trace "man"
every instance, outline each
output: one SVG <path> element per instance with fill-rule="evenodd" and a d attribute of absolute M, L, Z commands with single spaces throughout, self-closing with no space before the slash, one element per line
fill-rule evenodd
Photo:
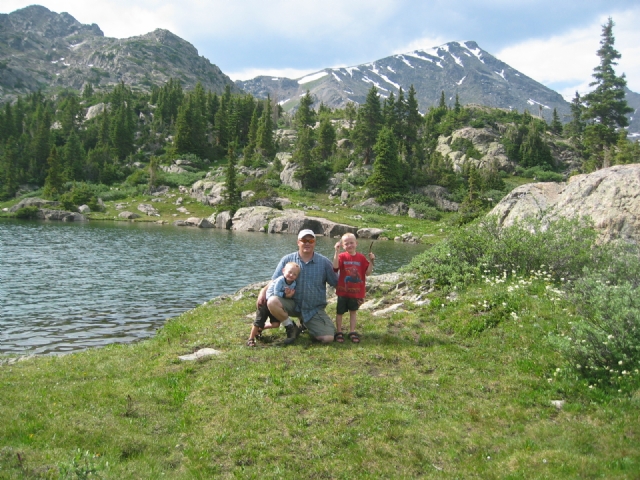
<path fill-rule="evenodd" d="M 280 275 L 285 265 L 289 262 L 296 262 L 300 267 L 300 273 L 297 279 L 297 285 L 292 298 L 286 298 L 292 289 L 285 289 L 286 297 L 273 296 L 266 300 L 266 292 L 268 285 L 261 290 L 257 302 L 258 307 L 267 302 L 267 307 L 272 315 L 285 326 L 287 337 L 285 344 L 294 343 L 300 332 L 300 328 L 291 320 L 290 316 L 300 317 L 311 336 L 322 343 L 333 342 L 335 330 L 332 321 L 325 311 L 326 303 L 326 284 L 337 286 L 337 275 L 334 271 L 332 263 L 328 258 L 314 251 L 316 238 L 314 232 L 309 229 L 302 229 L 298 235 L 298 251 L 285 256 L 280 261 L 272 277 L 272 282 Z"/>

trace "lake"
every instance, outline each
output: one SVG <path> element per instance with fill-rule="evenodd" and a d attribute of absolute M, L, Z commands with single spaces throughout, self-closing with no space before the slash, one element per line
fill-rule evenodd
<path fill-rule="evenodd" d="M 281 257 L 296 250 L 296 236 L 168 226 L 151 223 L 101 222 L 73 223 L 0 219 L 0 353 L 28 354 L 65 353 L 108 344 L 131 342 L 151 336 L 165 321 L 217 296 L 232 293 L 249 284 L 269 279 Z M 376 256 L 376 274 L 393 272 L 424 250 L 425 246 L 384 241 L 373 243 Z M 316 250 L 332 259 L 336 239 L 319 237 Z M 366 253 L 371 242 L 362 239 L 358 250 Z"/>

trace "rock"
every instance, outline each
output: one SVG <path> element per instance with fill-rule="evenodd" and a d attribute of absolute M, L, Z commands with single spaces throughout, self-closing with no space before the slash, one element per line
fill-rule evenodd
<path fill-rule="evenodd" d="M 563 217 L 570 218 L 582 216 L 590 216 L 600 235 L 600 241 L 609 242 L 617 239 L 636 244 L 640 242 L 640 163 L 639 164 L 618 165 L 587 174 L 571 177 L 567 183 L 551 184 L 546 182 L 526 185 L 517 188 L 501 201 L 490 213 L 498 216 L 501 225 L 506 226 L 521 218 L 528 217 L 541 218 L 544 223 Z"/>
<path fill-rule="evenodd" d="M 389 214 L 397 216 L 406 215 L 408 211 L 408 207 L 405 203 L 401 202 L 395 202 L 384 206 L 384 207 L 387 211 Z"/>
<path fill-rule="evenodd" d="M 179 356 L 178 358 L 183 361 L 190 361 L 197 360 L 203 358 L 210 356 L 219 355 L 223 352 L 221 352 L 211 348 L 203 348 L 191 354 Z"/>
<path fill-rule="evenodd" d="M 246 200 L 252 198 L 254 195 L 255 197 L 255 192 L 251 190 L 241 191 L 241 200 Z"/>
<path fill-rule="evenodd" d="M 514 170 L 514 163 L 509 160 L 503 146 L 499 141 L 499 135 L 489 128 L 480 128 L 466 127 L 455 131 L 450 137 L 440 136 L 435 150 L 451 160 L 454 171 L 461 172 L 465 163 L 469 163 L 479 168 L 486 168 L 492 165 L 496 165 L 500 169 L 509 172 Z M 476 149 L 482 155 L 480 159 L 471 158 L 459 151 L 455 151 L 451 148 L 451 144 L 458 138 L 462 138 L 470 141 Z"/>
<path fill-rule="evenodd" d="M 243 231 L 258 231 L 268 225 L 270 220 L 276 216 L 281 214 L 282 212 L 273 208 L 261 206 L 255 206 L 253 207 L 241 208 L 237 210 L 232 219 L 232 230 Z"/>
<path fill-rule="evenodd" d="M 559 410 L 561 410 L 563 407 L 565 403 L 565 401 L 563 400 L 551 400 L 550 402 L 552 406 L 553 406 Z"/>
<path fill-rule="evenodd" d="M 414 193 L 426 196 L 433 200 L 438 209 L 444 211 L 458 211 L 459 207 L 458 203 L 448 200 L 449 193 L 447 189 L 443 187 L 434 185 L 427 186 L 421 187 L 414 189 Z"/>
<path fill-rule="evenodd" d="M 78 212 L 82 213 L 83 214 L 90 213 L 91 211 L 89 206 L 87 205 L 82 205 L 78 207 Z"/>
<path fill-rule="evenodd" d="M 379 310 L 373 313 L 374 314 L 372 315 L 377 317 L 387 315 L 387 314 L 399 311 L 403 305 L 403 303 L 397 303 L 381 310 Z"/>
<path fill-rule="evenodd" d="M 288 186 L 295 190 L 302 190 L 302 185 L 301 181 L 295 178 L 295 174 L 298 168 L 298 165 L 292 162 L 290 162 L 285 165 L 283 170 L 280 174 L 280 179 L 283 184 Z"/>
<path fill-rule="evenodd" d="M 138 218 L 141 216 L 137 214 L 132 212 L 126 211 L 122 211 L 118 216 L 118 217 L 131 220 L 134 219 Z"/>
<path fill-rule="evenodd" d="M 421 219 L 425 216 L 417 212 L 412 208 L 409 208 L 408 211 L 407 215 L 411 218 Z"/>
<path fill-rule="evenodd" d="M 375 228 L 361 228 L 363 229 L 358 229 L 356 235 L 358 238 L 367 239 L 377 239 L 384 231 L 383 229 Z"/>
<path fill-rule="evenodd" d="M 380 207 L 380 204 L 376 202 L 374 198 L 369 198 L 357 205 L 359 207 Z"/>
<path fill-rule="evenodd" d="M 188 226 L 186 222 L 183 220 L 177 220 L 173 222 L 172 225 L 179 227 L 181 227 Z"/>
<path fill-rule="evenodd" d="M 160 216 L 158 212 L 152 205 L 148 204 L 139 204 L 137 208 L 138 208 L 138 210 L 145 214 L 149 216 Z"/>
<path fill-rule="evenodd" d="M 159 196 L 167 194 L 169 192 L 170 188 L 169 186 L 159 186 L 155 188 L 152 193 L 153 196 Z"/>
<path fill-rule="evenodd" d="M 336 223 L 322 218 L 312 217 L 306 217 L 303 212 L 294 210 L 288 210 L 282 216 L 274 218 L 269 222 L 268 233 L 281 233 L 296 234 L 303 229 L 312 229 L 314 233 L 330 237 L 341 236 L 346 233 L 357 233 L 357 227 Z"/>
<path fill-rule="evenodd" d="M 350 196 L 348 191 L 342 191 L 340 195 L 340 198 L 342 202 L 346 202 L 349 198 L 349 196 Z"/>
<path fill-rule="evenodd" d="M 106 107 L 105 103 L 99 103 L 97 104 L 92 106 L 88 108 L 86 113 L 85 116 L 85 121 L 91 120 L 92 119 L 99 115 L 104 111 Z"/>
<path fill-rule="evenodd" d="M 116 210 L 120 210 L 126 207 L 128 205 L 124 203 L 116 203 L 115 206 Z"/>
<path fill-rule="evenodd" d="M 191 197 L 206 205 L 216 206 L 224 201 L 223 195 L 224 187 L 224 182 L 217 182 L 201 180 L 194 183 L 188 192 Z"/>
<path fill-rule="evenodd" d="M 176 209 L 176 210 L 181 213 L 185 214 L 189 214 L 190 213 L 187 209 L 186 207 L 181 206 Z"/>
<path fill-rule="evenodd" d="M 218 214 L 215 219 L 215 227 L 222 229 L 230 229 L 232 225 L 232 219 L 230 211 L 223 211 Z"/>
<path fill-rule="evenodd" d="M 173 173 L 178 174 L 185 173 L 189 172 L 187 170 L 177 165 L 173 165 L 169 166 L 161 165 L 160 168 L 163 171 L 167 173 Z"/>
<path fill-rule="evenodd" d="M 39 208 L 46 207 L 54 207 L 59 205 L 59 202 L 46 200 L 35 197 L 31 198 L 21 200 L 21 201 L 9 208 L 9 212 L 15 212 L 21 208 L 30 207 L 34 206 Z"/>
<path fill-rule="evenodd" d="M 76 212 L 72 212 L 57 210 L 42 209 L 38 211 L 37 217 L 40 219 L 68 222 L 80 222 L 87 221 L 86 217 L 80 213 Z"/>

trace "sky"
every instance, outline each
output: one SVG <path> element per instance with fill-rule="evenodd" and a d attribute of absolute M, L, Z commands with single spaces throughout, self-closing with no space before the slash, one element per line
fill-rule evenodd
<path fill-rule="evenodd" d="M 296 79 L 324 68 L 352 66 L 377 60 L 394 54 L 429 48 L 453 41 L 475 40 L 481 48 L 533 79 L 561 93 L 569 100 L 578 92 L 582 94 L 590 91 L 593 69 L 600 63 L 597 55 L 603 26 L 610 16 L 614 22 L 615 47 L 622 56 L 616 68 L 617 74 L 625 73 L 629 89 L 640 92 L 640 0 L 269 0 L 94 0 L 42 0 L 38 3 L 57 13 L 67 12 L 84 24 L 97 23 L 107 37 L 122 38 L 145 34 L 159 28 L 167 29 L 194 45 L 198 51 L 234 80 L 246 80 L 259 75 L 284 76 Z M 2 0 L 0 13 L 8 13 L 33 3 L 25 0 Z"/>

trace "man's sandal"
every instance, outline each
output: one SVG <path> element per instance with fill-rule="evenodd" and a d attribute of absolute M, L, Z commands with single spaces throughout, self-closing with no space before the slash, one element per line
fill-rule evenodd
<path fill-rule="evenodd" d="M 249 338 L 246 344 L 249 347 L 256 347 L 256 342 L 255 338 L 251 338 L 250 340 Z"/>
<path fill-rule="evenodd" d="M 343 343 L 344 341 L 344 336 L 342 332 L 336 332 L 334 336 L 334 341 L 338 343 Z"/>
<path fill-rule="evenodd" d="M 263 328 L 259 328 L 255 338 L 257 339 L 261 339 L 262 338 L 262 334 L 264 329 Z"/>
<path fill-rule="evenodd" d="M 348 338 L 353 342 L 351 343 L 360 343 L 360 337 L 358 333 L 356 332 L 351 332 L 348 334 Z"/>

